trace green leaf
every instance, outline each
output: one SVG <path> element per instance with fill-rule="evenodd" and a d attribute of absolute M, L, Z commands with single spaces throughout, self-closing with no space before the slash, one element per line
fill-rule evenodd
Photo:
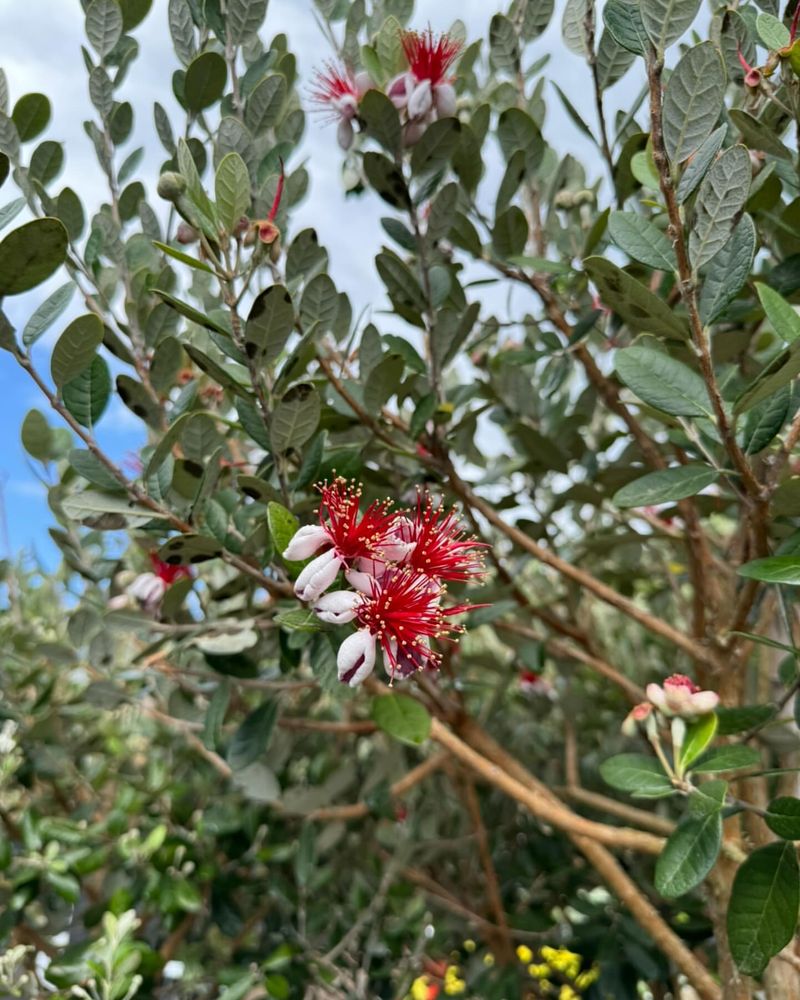
<path fill-rule="evenodd" d="M 218 52 L 206 51 L 194 58 L 189 65 L 186 71 L 184 90 L 185 104 L 190 111 L 197 113 L 213 105 L 222 97 L 227 79 L 227 67 L 224 59 Z"/>
<path fill-rule="evenodd" d="M 640 10 L 643 26 L 658 53 L 663 54 L 666 48 L 679 39 L 692 24 L 700 7 L 701 0 L 640 0 Z"/>
<path fill-rule="evenodd" d="M 646 286 L 606 259 L 595 256 L 584 259 L 584 268 L 596 286 L 603 303 L 617 313 L 632 330 L 651 333 L 660 337 L 686 340 L 687 328 L 685 323 L 666 302 L 656 296 Z"/>
<path fill-rule="evenodd" d="M 746 455 L 756 455 L 767 446 L 780 431 L 787 416 L 791 399 L 792 392 L 789 386 L 783 386 L 777 390 L 774 395 L 763 400 L 759 405 L 752 408 L 748 413 L 743 432 L 742 446 Z"/>
<path fill-rule="evenodd" d="M 312 384 L 302 383 L 292 387 L 284 396 L 272 414 L 270 429 L 270 438 L 273 451 L 279 453 L 284 452 L 291 448 L 298 449 L 312 437 L 318 426 L 321 412 L 321 400 L 319 394 Z"/>
<path fill-rule="evenodd" d="M 4 228 L 26 207 L 26 201 L 24 197 L 20 197 L 8 203 L 0 209 L 0 231 Z"/>
<path fill-rule="evenodd" d="M 130 499 L 123 495 L 103 493 L 95 490 L 85 490 L 68 495 L 62 502 L 61 506 L 67 517 L 79 521 L 105 514 L 124 515 L 130 526 L 141 524 L 153 519 L 154 514 L 149 508 Z"/>
<path fill-rule="evenodd" d="M 568 49 L 575 54 L 582 57 L 586 56 L 588 49 L 588 43 L 586 26 L 587 20 L 587 0 L 567 0 L 564 10 L 561 27 L 563 40 Z"/>
<path fill-rule="evenodd" d="M 300 304 L 300 324 L 303 330 L 308 330 L 318 323 L 318 333 L 323 334 L 332 331 L 339 311 L 338 294 L 334 283 L 328 274 L 322 273 L 315 276 L 305 287 Z"/>
<path fill-rule="evenodd" d="M 673 248 L 670 240 L 667 235 L 644 216 L 636 212 L 628 211 L 612 211 L 608 219 L 608 231 L 613 241 L 630 257 L 658 270 L 674 271 L 677 265 Z"/>
<path fill-rule="evenodd" d="M 795 585 L 800 584 L 800 556 L 774 556 L 753 560 L 739 567 L 738 574 L 746 578 L 758 580 L 769 583 Z"/>
<path fill-rule="evenodd" d="M 729 783 L 721 778 L 704 781 L 700 786 L 694 786 L 688 799 L 688 811 L 691 816 L 703 816 L 720 812 L 724 808 L 729 787 Z"/>
<path fill-rule="evenodd" d="M 46 186 L 60 173 L 64 160 L 64 151 L 61 143 L 47 140 L 38 145 L 31 156 L 29 171 L 31 178 Z"/>
<path fill-rule="evenodd" d="M 781 49 L 789 45 L 791 40 L 789 30 L 780 19 L 768 13 L 760 12 L 756 19 L 756 30 L 765 47 L 773 51 Z"/>
<path fill-rule="evenodd" d="M 186 318 L 199 325 L 228 337 L 229 333 L 225 328 L 215 321 L 189 304 L 178 299 L 162 289 L 154 288 L 152 292 L 173 309 Z"/>
<path fill-rule="evenodd" d="M 489 30 L 489 53 L 492 66 L 499 71 L 514 75 L 519 70 L 520 56 L 518 37 L 513 23 L 504 15 L 497 13 L 491 18 Z"/>
<path fill-rule="evenodd" d="M 267 506 L 267 522 L 269 531 L 275 547 L 275 551 L 280 554 L 285 550 L 299 528 L 299 521 L 290 511 L 278 502 L 270 501 Z"/>
<path fill-rule="evenodd" d="M 769 962 L 793 937 L 797 923 L 798 906 L 800 902 L 800 879 L 795 845 L 789 842 L 771 844 L 754 851 L 738 870 L 735 877 L 727 915 L 728 939 L 733 957 L 742 974 L 760 976 Z"/>
<path fill-rule="evenodd" d="M 121 492 L 122 488 L 119 482 L 106 467 L 93 453 L 86 449 L 73 449 L 69 452 L 68 459 L 70 464 L 77 473 L 84 478 L 92 485 L 103 491 Z"/>
<path fill-rule="evenodd" d="M 407 208 L 410 204 L 410 199 L 405 181 L 401 169 L 391 160 L 382 154 L 369 151 L 363 155 L 363 166 L 365 175 L 370 185 L 382 199 L 395 208 Z"/>
<path fill-rule="evenodd" d="M 123 14 L 119 3 L 115 0 L 92 0 L 86 12 L 85 30 L 89 41 L 102 60 L 115 48 L 123 32 Z"/>
<path fill-rule="evenodd" d="M 774 798 L 769 804 L 764 818 L 767 825 L 776 835 L 786 840 L 800 840 L 800 799 L 789 796 Z"/>
<path fill-rule="evenodd" d="M 759 299 L 769 321 L 778 336 L 782 338 L 787 344 L 791 344 L 800 338 L 800 317 L 793 307 L 776 291 L 762 282 L 756 282 L 755 285 Z"/>
<path fill-rule="evenodd" d="M 107 364 L 102 357 L 95 355 L 90 365 L 75 378 L 66 383 L 61 391 L 64 404 L 73 417 L 83 426 L 91 428 L 97 423 L 105 410 L 111 393 L 111 375 Z"/>
<path fill-rule="evenodd" d="M 286 78 L 280 74 L 271 74 L 264 77 L 257 85 L 247 99 L 244 115 L 245 123 L 254 136 L 258 136 L 276 124 L 280 116 L 287 94 Z"/>
<path fill-rule="evenodd" d="M 47 461 L 51 456 L 53 445 L 53 433 L 43 414 L 38 410 L 32 409 L 26 415 L 22 423 L 21 432 L 21 442 L 27 453 L 39 461 Z"/>
<path fill-rule="evenodd" d="M 741 109 L 730 109 L 729 114 L 731 119 L 736 128 L 741 132 L 744 141 L 752 150 L 762 150 L 766 153 L 788 161 L 792 159 L 792 153 L 787 146 L 782 143 L 773 125 L 760 120 Z"/>
<path fill-rule="evenodd" d="M 680 762 L 685 771 L 708 747 L 716 734 L 718 723 L 716 715 L 712 712 L 689 723 L 680 756 Z"/>
<path fill-rule="evenodd" d="M 359 105 L 359 116 L 363 121 L 368 134 L 394 157 L 400 146 L 402 134 L 400 119 L 398 112 L 388 97 L 378 89 L 371 89 L 366 92 Z"/>
<path fill-rule="evenodd" d="M 618 376 L 639 398 L 649 405 L 668 414 L 693 417 L 711 417 L 711 411 L 705 384 L 699 375 L 680 362 L 666 354 L 646 348 L 633 346 L 617 352 L 615 365 Z"/>
<path fill-rule="evenodd" d="M 445 117 L 437 120 L 427 126 L 422 136 L 413 148 L 411 159 L 411 170 L 417 176 L 428 174 L 444 168 L 449 162 L 459 143 L 461 124 L 459 119 L 454 117 Z"/>
<path fill-rule="evenodd" d="M 716 711 L 719 725 L 718 729 L 719 735 L 732 735 L 747 731 L 762 724 L 770 719 L 774 714 L 774 710 L 771 706 L 751 705 L 738 708 L 728 708 L 718 707 Z"/>
<path fill-rule="evenodd" d="M 625 485 L 612 497 L 612 502 L 621 507 L 639 507 L 668 502 L 672 502 L 696 495 L 720 477 L 716 469 L 694 464 L 681 466 L 650 473 Z"/>
<path fill-rule="evenodd" d="M 698 773 L 714 773 L 752 767 L 760 762 L 760 752 L 750 746 L 732 744 L 713 749 L 693 765 L 692 771 Z"/>
<path fill-rule="evenodd" d="M 673 790 L 670 778 L 666 774 L 658 761 L 652 757 L 636 753 L 625 753 L 610 758 L 602 762 L 599 769 L 602 777 L 610 786 L 640 797 L 657 798 L 672 794 Z"/>
<path fill-rule="evenodd" d="M 234 771 L 240 771 L 260 758 L 267 751 L 278 717 L 278 705 L 276 701 L 266 701 L 248 715 L 232 737 L 227 754 L 227 760 Z"/>
<path fill-rule="evenodd" d="M 521 109 L 513 107 L 505 109 L 500 115 L 497 127 L 497 138 L 506 162 L 517 150 L 522 150 L 525 154 L 526 171 L 531 174 L 537 170 L 542 161 L 545 150 L 545 144 L 539 128 L 531 116 Z"/>
<path fill-rule="evenodd" d="M 197 270 L 212 274 L 214 270 L 204 262 L 195 258 L 188 254 L 160 241 L 152 240 L 154 246 L 172 258 L 188 265 Z"/>
<path fill-rule="evenodd" d="M 723 152 L 710 168 L 700 187 L 695 206 L 695 218 L 689 240 L 689 252 L 693 267 L 699 269 L 719 252 L 728 240 L 738 220 L 748 196 L 752 170 L 748 150 L 743 145 L 736 145 Z"/>
<path fill-rule="evenodd" d="M 278 613 L 274 618 L 275 623 L 290 631 L 311 632 L 319 632 L 324 631 L 326 627 L 313 611 L 302 609 L 294 609 L 289 611 Z M 302 566 L 302 563 L 294 563 L 288 562 L 287 566 Z"/>
<path fill-rule="evenodd" d="M 32 346 L 47 330 L 64 311 L 70 303 L 76 287 L 71 280 L 55 290 L 34 312 L 24 327 L 22 335 L 23 344 L 27 347 Z"/>
<path fill-rule="evenodd" d="M 68 239 L 66 230 L 58 219 L 42 218 L 30 222 L 10 232 L 0 243 L 0 297 L 22 293 L 45 281 L 66 259 Z"/>
<path fill-rule="evenodd" d="M 691 195 L 702 180 L 721 147 L 727 131 L 726 126 L 722 125 L 709 135 L 685 167 L 677 187 L 676 197 L 681 204 Z"/>
<path fill-rule="evenodd" d="M 670 76 L 665 91 L 663 107 L 663 128 L 665 148 L 671 161 L 676 164 L 681 163 L 701 145 L 711 133 L 723 108 L 726 79 L 725 69 L 719 51 L 711 42 L 705 42 L 688 50 L 680 60 Z"/>
<path fill-rule="evenodd" d="M 257 366 L 273 364 L 283 350 L 294 327 L 294 309 L 290 294 L 283 285 L 272 285 L 257 296 L 251 308 L 245 325 L 244 344 L 246 355 Z"/>
<path fill-rule="evenodd" d="M 598 82 L 600 89 L 604 90 L 612 86 L 623 77 L 634 61 L 635 57 L 626 47 L 620 44 L 609 30 L 605 30 L 601 36 L 597 54 L 597 62 Z"/>
<path fill-rule="evenodd" d="M 496 218 L 492 233 L 492 244 L 499 257 L 506 258 L 520 255 L 524 249 L 528 239 L 528 223 L 524 213 L 517 205 L 512 205 Z"/>
<path fill-rule="evenodd" d="M 701 320 L 704 325 L 713 322 L 736 296 L 745 284 L 750 274 L 757 246 L 757 236 L 755 226 L 750 215 L 745 214 L 738 223 L 728 241 L 706 266 L 703 272 L 698 306 Z"/>
<path fill-rule="evenodd" d="M 649 44 L 648 38 L 642 21 L 639 3 L 632 0 L 608 0 L 603 9 L 603 17 L 606 27 L 619 44 L 635 55 L 645 55 Z"/>
<path fill-rule="evenodd" d="M 24 142 L 34 139 L 46 128 L 51 116 L 51 107 L 49 99 L 45 95 L 38 93 L 31 93 L 23 96 L 16 102 L 11 116 L 16 128 L 20 141 Z"/>
<path fill-rule="evenodd" d="M 429 737 L 431 725 L 431 718 L 425 707 L 414 699 L 405 695 L 391 694 L 378 697 L 373 701 L 371 715 L 374 722 L 380 729 L 401 742 L 416 746 L 422 745 Z"/>
<path fill-rule="evenodd" d="M 789 384 L 800 372 L 800 341 L 795 341 L 788 349 L 782 352 L 766 365 L 764 369 L 753 382 L 738 398 L 734 406 L 734 413 L 738 414 L 747 410 L 773 395 L 782 387 Z"/>
<path fill-rule="evenodd" d="M 215 177 L 215 196 L 220 220 L 229 232 L 233 231 L 243 216 L 247 214 L 250 208 L 251 196 L 250 178 L 246 164 L 238 153 L 230 152 L 224 156 L 217 169 Z"/>
<path fill-rule="evenodd" d="M 700 817 L 684 819 L 669 837 L 656 864 L 655 873 L 655 888 L 665 898 L 675 898 L 685 894 L 701 883 L 714 866 L 721 846 L 722 832 L 722 820 L 718 811 Z"/>
<path fill-rule="evenodd" d="M 222 546 L 216 539 L 196 534 L 183 534 L 171 538 L 158 549 L 157 554 L 160 559 L 170 565 L 194 565 L 217 558 L 223 551 Z"/>
<path fill-rule="evenodd" d="M 95 313 L 87 313 L 73 320 L 60 336 L 54 347 L 51 359 L 51 377 L 58 388 L 62 388 L 78 376 L 92 364 L 96 351 L 103 339 L 103 323 Z"/>
<path fill-rule="evenodd" d="M 247 41 L 257 34 L 265 19 L 267 7 L 267 0 L 227 0 L 226 22 L 230 41 L 235 45 L 239 45 Z"/>
<path fill-rule="evenodd" d="M 120 4 L 123 16 L 123 27 L 125 32 L 131 31 L 141 23 L 150 11 L 152 4 L 152 0 L 120 0 Z"/>
<path fill-rule="evenodd" d="M 509 13 L 509 18 L 519 26 L 519 31 L 522 38 L 527 41 L 531 41 L 535 39 L 545 31 L 553 15 L 556 0 L 513 0 Z"/>

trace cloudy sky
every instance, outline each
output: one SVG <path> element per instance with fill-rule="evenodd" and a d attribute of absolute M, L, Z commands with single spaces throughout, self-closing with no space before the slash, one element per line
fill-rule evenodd
<path fill-rule="evenodd" d="M 46 137 L 64 142 L 68 159 L 58 184 L 72 186 L 82 197 L 88 216 L 107 195 L 93 151 L 80 123 L 93 115 L 80 48 L 83 41 L 83 13 L 77 0 L 0 0 L 0 64 L 8 77 L 12 103 L 25 93 L 38 90 L 50 96 L 54 112 Z M 333 129 L 310 120 L 304 147 L 312 182 L 308 198 L 292 219 L 293 229 L 312 224 L 331 253 L 331 272 L 338 286 L 350 294 L 356 316 L 362 307 L 380 306 L 383 294 L 372 264 L 383 234 L 377 221 L 386 209 L 372 196 L 355 201 L 343 199 L 340 178 L 340 158 Z M 19 442 L 19 426 L 28 408 L 41 405 L 36 391 L 5 355 L 0 358 L 0 419 L 4 428 L 0 475 L 9 526 L 10 548 L 53 552 L 45 531 L 49 521 L 44 491 Z M 142 50 L 122 88 L 122 95 L 132 103 L 137 114 L 134 133 L 125 145 L 123 156 L 139 145 L 146 151 L 140 173 L 151 195 L 164 152 L 155 134 L 151 109 L 155 100 L 178 114 L 171 90 L 171 76 L 176 66 L 166 23 L 167 0 L 154 0 L 150 14 L 134 32 Z M 301 77 L 307 81 L 314 67 L 329 55 L 327 44 L 314 20 L 312 0 L 271 0 L 264 37 L 285 31 L 298 60 Z M 547 76 L 558 82 L 589 121 L 594 121 L 586 65 L 562 46 L 557 13 L 552 26 L 530 51 L 531 60 L 549 52 L 553 54 Z M 468 38 L 486 37 L 489 18 L 496 8 L 489 0 L 417 0 L 415 21 L 438 30 L 447 28 L 457 16 L 466 24 Z M 99 438 L 117 457 L 137 445 L 137 423 L 117 401 L 101 421 Z M 561 112 L 551 90 L 546 134 L 553 145 L 596 160 L 598 155 Z M 5 300 L 5 309 L 20 329 L 42 298 L 65 278 L 61 276 L 27 295 Z M 50 342 L 45 338 L 36 349 L 37 364 L 46 372 Z M 0 191 L 0 208 L 17 195 L 9 179 Z M 626 91 L 626 82 L 616 86 L 614 94 Z"/>

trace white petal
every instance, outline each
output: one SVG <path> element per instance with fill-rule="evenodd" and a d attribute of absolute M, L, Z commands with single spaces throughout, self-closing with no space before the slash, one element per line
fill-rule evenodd
<path fill-rule="evenodd" d="M 408 99 L 408 113 L 410 118 L 423 118 L 429 113 L 433 105 L 433 98 L 431 84 L 429 80 L 422 80 L 414 89 Z"/>
<path fill-rule="evenodd" d="M 360 98 L 370 89 L 372 89 L 374 85 L 372 79 L 366 71 L 360 71 L 354 75 L 354 83 L 357 92 Z"/>
<path fill-rule="evenodd" d="M 152 573 L 148 572 L 138 576 L 128 588 L 128 592 L 146 607 L 151 609 L 157 606 L 163 597 L 166 590 L 166 583 Z"/>
<path fill-rule="evenodd" d="M 448 83 L 441 83 L 434 88 L 433 95 L 434 105 L 439 116 L 444 117 L 454 116 L 456 114 L 457 104 L 456 92 L 453 86 Z"/>
<path fill-rule="evenodd" d="M 302 570 L 295 583 L 295 593 L 303 601 L 315 601 L 333 582 L 338 574 L 341 565 L 341 561 L 332 548 L 318 556 Z"/>
<path fill-rule="evenodd" d="M 696 714 L 707 714 L 715 710 L 719 703 L 719 696 L 716 692 L 710 691 L 701 691 L 692 695 L 692 705 L 693 709 Z"/>
<path fill-rule="evenodd" d="M 337 591 L 324 595 L 315 602 L 313 610 L 321 620 L 334 624 L 343 624 L 351 622 L 356 617 L 356 609 L 361 600 L 360 594 L 351 591 Z"/>
<path fill-rule="evenodd" d="M 646 695 L 649 701 L 657 708 L 663 711 L 666 710 L 667 702 L 664 690 L 661 686 L 655 683 L 649 683 L 646 688 Z"/>
<path fill-rule="evenodd" d="M 402 110 L 406 105 L 408 101 L 408 94 L 410 87 L 410 79 L 408 73 L 402 73 L 391 81 L 386 91 L 387 95 L 398 110 Z"/>
<path fill-rule="evenodd" d="M 375 573 L 364 570 L 349 569 L 345 572 L 345 576 L 348 581 L 357 591 L 370 597 L 374 596 L 380 587 Z M 383 566 L 383 564 L 377 564 L 371 560 L 369 561 L 373 566 L 378 565 Z"/>
<path fill-rule="evenodd" d="M 337 657 L 337 668 L 339 680 L 355 688 L 371 673 L 374 668 L 376 657 L 376 642 L 374 637 L 367 629 L 361 629 L 345 639 L 339 649 Z"/>
<path fill-rule="evenodd" d="M 307 559 L 313 555 L 325 544 L 330 544 L 330 539 L 326 531 L 320 525 L 307 525 L 298 529 L 282 554 L 283 558 L 292 561 L 299 561 Z"/>
<path fill-rule="evenodd" d="M 391 562 L 400 563 L 406 559 L 415 547 L 416 542 L 405 542 L 397 540 L 383 544 L 380 550 L 381 554 L 387 561 Z"/>
<path fill-rule="evenodd" d="M 352 145 L 354 138 L 354 131 L 352 123 L 350 119 L 344 117 L 340 119 L 337 129 L 337 140 L 340 147 L 345 151 L 349 150 Z"/>
<path fill-rule="evenodd" d="M 356 99 L 352 95 L 348 94 L 338 99 L 334 104 L 334 106 L 338 112 L 341 118 L 351 121 L 357 115 L 358 109 L 358 105 Z"/>

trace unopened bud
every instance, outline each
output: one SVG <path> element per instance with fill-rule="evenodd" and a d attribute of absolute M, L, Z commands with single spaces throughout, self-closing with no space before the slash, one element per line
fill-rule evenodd
<path fill-rule="evenodd" d="M 176 172 L 168 171 L 160 175 L 157 186 L 157 192 L 160 197 L 166 200 L 175 201 L 185 190 L 186 186 L 186 182 L 182 175 Z"/>
<path fill-rule="evenodd" d="M 176 237 L 177 242 L 186 245 L 195 243 L 199 237 L 199 232 L 187 223 L 181 222 L 177 228 Z"/>

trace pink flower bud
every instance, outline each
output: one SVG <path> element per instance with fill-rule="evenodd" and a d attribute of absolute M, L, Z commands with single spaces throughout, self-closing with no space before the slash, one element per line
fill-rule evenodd
<path fill-rule="evenodd" d="M 457 99 L 455 90 L 451 83 L 440 83 L 433 88 L 433 103 L 438 116 L 443 117 L 449 117 L 456 115 L 457 105 Z"/>
<path fill-rule="evenodd" d="M 417 84 L 409 96 L 407 108 L 409 117 L 413 119 L 422 118 L 428 115 L 433 105 L 433 98 L 431 82 L 426 79 Z"/>
<path fill-rule="evenodd" d="M 653 711 L 653 706 L 648 702 L 644 702 L 636 705 L 628 714 L 622 724 L 621 729 L 624 735 L 629 736 L 635 735 L 639 723 L 643 722 L 650 716 Z"/>
<path fill-rule="evenodd" d="M 311 602 L 317 600 L 334 581 L 339 572 L 341 565 L 341 561 L 334 550 L 330 549 L 313 559 L 300 573 L 295 583 L 295 593 L 302 601 Z"/>
<path fill-rule="evenodd" d="M 719 702 L 719 695 L 712 691 L 703 691 L 685 675 L 675 674 L 666 679 L 662 686 L 654 683 L 648 684 L 646 691 L 649 701 L 666 716 L 679 716 L 683 718 L 693 718 L 713 712 Z"/>
<path fill-rule="evenodd" d="M 337 656 L 337 669 L 339 680 L 353 687 L 359 686 L 373 670 L 376 658 L 376 638 L 366 629 L 361 629 L 346 638 L 339 649 Z"/>
<path fill-rule="evenodd" d="M 330 544 L 329 536 L 321 526 L 315 525 L 307 525 L 298 529 L 281 556 L 288 561 L 300 561 L 311 557 L 325 544 Z"/>
<path fill-rule="evenodd" d="M 320 619 L 331 624 L 345 624 L 351 622 L 356 616 L 356 608 L 361 598 L 358 594 L 351 591 L 337 591 L 322 595 L 314 604 L 313 610 Z"/>

